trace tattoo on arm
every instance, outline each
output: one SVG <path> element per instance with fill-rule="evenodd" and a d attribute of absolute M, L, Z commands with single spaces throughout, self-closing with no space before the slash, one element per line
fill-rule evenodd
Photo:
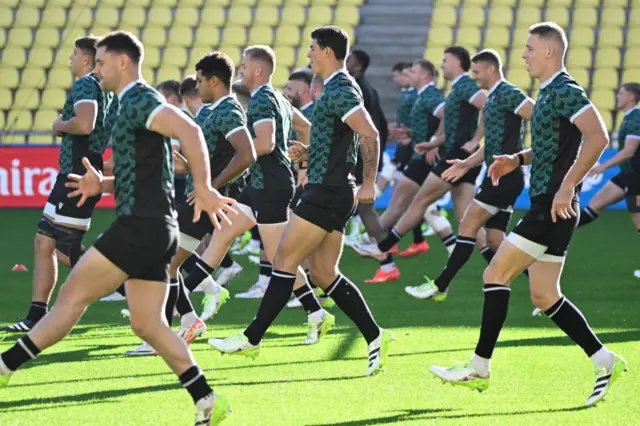
<path fill-rule="evenodd" d="M 379 158 L 379 142 L 378 137 L 366 136 L 360 135 L 360 149 L 363 161 L 363 181 L 374 182 L 377 174 Z"/>

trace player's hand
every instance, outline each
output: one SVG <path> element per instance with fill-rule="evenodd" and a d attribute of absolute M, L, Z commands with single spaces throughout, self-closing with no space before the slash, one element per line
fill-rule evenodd
<path fill-rule="evenodd" d="M 182 175 L 187 174 L 189 173 L 189 169 L 188 162 L 185 157 L 181 155 L 178 151 L 173 151 L 174 166 L 175 172 L 176 174 L 180 174 Z"/>
<path fill-rule="evenodd" d="M 62 115 L 59 115 L 57 119 L 53 122 L 52 126 L 53 132 L 55 136 L 63 136 L 63 134 L 59 129 L 60 124 L 63 120 L 62 119 Z"/>
<path fill-rule="evenodd" d="M 433 149 L 426 153 L 425 158 L 427 162 L 427 163 L 432 165 L 436 163 L 440 158 L 439 151 L 438 149 Z"/>
<path fill-rule="evenodd" d="M 302 187 L 304 188 L 308 182 L 307 169 L 300 169 L 298 172 L 298 176 L 297 187 Z"/>
<path fill-rule="evenodd" d="M 101 172 L 95 169 L 88 159 L 89 158 L 83 157 L 82 162 L 87 172 L 83 175 L 73 174 L 68 174 L 67 177 L 70 181 L 65 183 L 65 187 L 74 189 L 74 191 L 69 192 L 67 195 L 68 198 L 81 197 L 76 206 L 80 207 L 90 198 L 99 194 L 102 192 L 102 184 L 103 176 Z"/>
<path fill-rule="evenodd" d="M 367 204 L 372 204 L 375 200 L 376 193 L 375 188 L 375 183 L 369 184 L 363 184 L 358 191 L 354 200 L 358 203 Z"/>
<path fill-rule="evenodd" d="M 465 161 L 458 159 L 453 159 L 451 160 L 447 160 L 447 163 L 451 165 L 448 169 L 443 172 L 441 178 L 446 181 L 452 183 L 457 181 L 461 178 L 469 171 L 470 167 Z"/>
<path fill-rule="evenodd" d="M 471 140 L 462 145 L 461 149 L 469 154 L 473 154 L 478 148 L 478 143 L 474 141 Z"/>
<path fill-rule="evenodd" d="M 434 148 L 432 144 L 429 142 L 422 142 L 415 145 L 414 150 L 417 154 L 421 155 L 425 155 Z"/>
<path fill-rule="evenodd" d="M 594 167 L 589 171 L 588 176 L 591 177 L 597 176 L 603 174 L 607 169 L 605 166 L 604 168 L 602 164 L 598 164 L 598 165 Z"/>
<path fill-rule="evenodd" d="M 206 187 L 196 188 L 195 193 L 194 213 L 193 222 L 198 222 L 203 212 L 207 214 L 215 228 L 221 230 L 221 220 L 231 225 L 232 221 L 228 218 L 227 213 L 231 213 L 237 215 L 237 211 L 232 207 L 236 202 L 234 199 L 222 196 L 218 191 L 209 185 L 206 185 Z"/>
<path fill-rule="evenodd" d="M 308 156 L 309 147 L 297 141 L 291 141 L 291 144 L 288 150 L 289 156 L 293 162 L 300 163 L 306 160 Z"/>
<path fill-rule="evenodd" d="M 494 161 L 489 168 L 487 174 L 491 179 L 494 186 L 498 186 L 500 178 L 506 175 L 516 169 L 519 165 L 519 161 L 517 155 L 494 155 Z"/>
<path fill-rule="evenodd" d="M 567 220 L 578 215 L 573 208 L 572 203 L 574 196 L 574 189 L 565 187 L 565 185 L 562 185 L 555 195 L 553 201 L 551 211 L 551 216 L 552 222 L 556 223 L 558 218 Z"/>

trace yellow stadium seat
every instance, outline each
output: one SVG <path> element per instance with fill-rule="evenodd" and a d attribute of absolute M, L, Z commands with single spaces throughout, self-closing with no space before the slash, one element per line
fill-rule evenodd
<path fill-rule="evenodd" d="M 179 2 L 178 0 L 154 0 L 153 2 L 153 6 L 165 6 L 171 8 L 172 8 L 176 7 Z"/>
<path fill-rule="evenodd" d="M 184 7 L 185 6 L 201 7 L 204 3 L 208 3 L 211 1 L 201 0 L 180 0 L 179 4 Z M 226 6 L 228 4 L 228 0 L 226 0 L 227 2 L 222 6 Z M 219 3 L 220 0 L 218 0 Z"/>
<path fill-rule="evenodd" d="M 429 29 L 427 44 L 428 47 L 437 46 L 447 47 L 453 45 L 453 32 L 451 28 L 447 27 L 433 27 Z"/>
<path fill-rule="evenodd" d="M 7 40 L 6 39 L 6 33 L 4 30 L 0 30 L 0 48 L 3 48 L 6 44 Z"/>
<path fill-rule="evenodd" d="M 526 69 L 526 64 L 522 56 L 523 50 L 517 49 L 511 49 L 509 56 L 509 63 L 508 65 L 509 69 Z"/>
<path fill-rule="evenodd" d="M 510 7 L 492 7 L 489 9 L 488 28 L 501 27 L 511 27 L 514 19 L 513 13 L 513 9 Z"/>
<path fill-rule="evenodd" d="M 528 6 L 523 7 L 519 7 L 516 14 L 516 23 L 517 27 L 528 27 L 532 25 L 541 21 L 541 12 L 540 8 L 536 7 Z"/>
<path fill-rule="evenodd" d="M 310 4 L 312 0 L 286 0 L 286 6 L 290 5 L 303 6 L 307 6 Z"/>
<path fill-rule="evenodd" d="M 118 8 L 122 8 L 125 4 L 125 0 L 101 0 L 100 3 L 101 6 L 106 6 Z"/>
<path fill-rule="evenodd" d="M 206 47 L 209 49 L 220 44 L 220 31 L 216 28 L 209 28 L 204 26 L 200 26 L 197 30 L 195 39 L 194 46 L 201 47 Z"/>
<path fill-rule="evenodd" d="M 40 103 L 39 94 L 38 90 L 33 88 L 20 88 L 15 92 L 14 99 L 14 108 L 19 110 L 24 109 L 37 109 Z"/>
<path fill-rule="evenodd" d="M 520 7 L 525 6 L 533 6 L 540 7 L 544 6 L 545 1 L 543 0 L 520 0 L 519 5 Z"/>
<path fill-rule="evenodd" d="M 47 4 L 49 8 L 50 7 L 59 7 L 66 8 L 70 7 L 73 2 L 73 0 L 49 0 Z"/>
<path fill-rule="evenodd" d="M 345 5 L 351 5 L 358 6 L 362 6 L 365 0 L 340 0 L 340 4 Z"/>
<path fill-rule="evenodd" d="M 39 28 L 36 32 L 34 46 L 50 47 L 56 47 L 59 42 L 59 30 L 52 28 Z"/>
<path fill-rule="evenodd" d="M 145 46 L 150 46 L 161 47 L 166 44 L 166 31 L 164 28 L 152 27 L 145 27 L 142 32 L 142 41 Z"/>
<path fill-rule="evenodd" d="M 228 12 L 227 23 L 235 26 L 246 27 L 250 26 L 252 19 L 252 13 L 250 7 L 231 7 Z"/>
<path fill-rule="evenodd" d="M 296 63 L 296 56 L 293 48 L 289 47 L 275 47 L 274 50 L 277 60 L 278 66 L 289 67 L 293 67 Z"/>
<path fill-rule="evenodd" d="M 636 82 L 640 81 L 640 68 L 633 68 L 629 69 L 625 69 L 623 73 L 622 81 L 625 82 Z"/>
<path fill-rule="evenodd" d="M 152 46 L 147 46 L 144 53 L 143 64 L 147 66 L 155 68 L 159 66 L 161 61 L 160 60 L 160 52 L 158 47 Z"/>
<path fill-rule="evenodd" d="M 516 5 L 517 1 L 518 0 L 492 0 L 491 5 L 491 7 L 504 6 L 513 7 Z"/>
<path fill-rule="evenodd" d="M 621 56 L 619 48 L 601 48 L 596 52 L 596 56 L 595 67 L 599 69 L 606 68 L 619 68 L 621 64 Z"/>
<path fill-rule="evenodd" d="M 222 46 L 219 50 L 226 54 L 232 59 L 233 63 L 239 66 L 241 62 L 242 58 L 242 54 L 240 49 L 236 47 L 227 46 L 223 47 Z"/>
<path fill-rule="evenodd" d="M 73 52 L 73 46 L 69 43 L 60 46 L 55 52 L 55 65 L 65 67 L 68 69 L 70 61 L 70 57 Z"/>
<path fill-rule="evenodd" d="M 507 61 L 509 57 L 509 56 L 506 49 L 502 48 L 494 47 L 496 48 L 490 48 L 493 50 L 497 53 L 500 59 L 503 66 L 503 67 L 507 65 Z M 488 48 L 490 47 L 485 47 Z"/>
<path fill-rule="evenodd" d="M 116 8 L 109 6 L 104 6 L 96 8 L 95 15 L 94 25 L 98 24 L 99 25 L 111 27 L 115 27 L 119 24 L 119 20 L 120 20 L 118 11 Z"/>
<path fill-rule="evenodd" d="M 32 133 L 27 136 L 28 138 L 26 144 L 30 146 L 45 145 L 55 145 L 56 141 L 55 140 L 55 136 L 50 132 L 44 134 L 34 134 Z"/>
<path fill-rule="evenodd" d="M 438 46 L 427 46 L 426 50 L 425 48 L 424 58 L 430 60 L 437 68 L 442 63 L 442 59 L 444 55 L 444 47 Z"/>
<path fill-rule="evenodd" d="M 33 41 L 32 36 L 32 30 L 29 28 L 23 28 L 15 27 L 10 29 L 8 35 L 7 46 L 14 47 L 21 47 L 23 48 L 31 46 Z"/>
<path fill-rule="evenodd" d="M 573 13 L 573 26 L 581 28 L 592 28 L 596 27 L 597 23 L 597 13 L 595 8 L 590 7 L 576 8 Z"/>
<path fill-rule="evenodd" d="M 640 28 L 640 2 L 632 8 L 630 13 L 628 26 L 631 28 Z"/>
<path fill-rule="evenodd" d="M 274 32 L 272 27 L 268 26 L 253 26 L 249 32 L 248 45 L 262 44 L 271 45 L 273 44 L 274 36 Z"/>
<path fill-rule="evenodd" d="M 142 78 L 150 84 L 153 85 L 157 84 L 156 83 L 155 74 L 155 69 L 143 63 L 141 70 Z"/>
<path fill-rule="evenodd" d="M 600 47 L 622 47 L 624 40 L 622 29 L 611 27 L 609 28 L 604 28 L 600 29 L 599 34 L 598 43 Z"/>
<path fill-rule="evenodd" d="M 457 17 L 455 8 L 451 7 L 443 6 L 445 7 L 436 7 L 433 12 L 431 22 L 436 23 L 440 26 L 456 27 L 457 22 Z"/>
<path fill-rule="evenodd" d="M 9 8 L 14 8 L 18 7 L 19 1 L 20 0 L 0 0 L 0 6 Z"/>
<path fill-rule="evenodd" d="M 25 144 L 25 134 L 19 133 L 21 134 L 15 133 L 8 133 L 0 138 L 3 144 L 12 145 L 18 145 Z M 14 124 L 13 118 L 11 124 L 8 120 L 7 119 L 6 128 L 8 129 L 11 127 L 12 130 L 16 130 L 18 129 Z M 24 120 L 28 120 L 29 124 L 31 119 L 30 120 L 31 113 L 27 111 L 24 115 L 29 115 Z M 23 130 L 27 130 L 30 128 L 28 127 L 19 129 Z"/>
<path fill-rule="evenodd" d="M 510 82 L 523 90 L 528 90 L 531 86 L 531 78 L 529 75 L 527 70 L 523 69 L 512 69 L 510 68 L 507 74 L 507 77 Z"/>
<path fill-rule="evenodd" d="M 220 27 L 224 26 L 226 20 L 225 15 L 224 9 L 217 6 L 207 6 L 202 11 L 201 15 L 201 19 L 200 28 L 203 26 L 216 27 Z"/>
<path fill-rule="evenodd" d="M 640 68 L 640 47 L 636 47 L 634 48 L 628 48 L 625 53 L 624 64 L 624 68 Z"/>
<path fill-rule="evenodd" d="M 591 47 L 595 44 L 595 40 L 593 29 L 584 27 L 585 28 L 572 28 L 569 37 L 570 47 Z"/>
<path fill-rule="evenodd" d="M 323 5 L 334 6 L 340 2 L 337 0 L 314 0 L 313 3 L 313 4 L 318 5 Z"/>
<path fill-rule="evenodd" d="M 180 68 L 184 68 L 187 64 L 187 50 L 183 47 L 169 47 L 165 48 L 162 56 L 162 66 L 174 66 Z"/>
<path fill-rule="evenodd" d="M 71 87 L 73 81 L 71 73 L 68 66 L 66 67 L 57 67 L 53 68 L 49 71 L 47 83 L 47 88 L 63 88 L 63 89 Z M 62 105 L 59 107 L 62 108 Z"/>
<path fill-rule="evenodd" d="M 66 25 L 66 30 L 78 32 L 82 28 L 86 28 L 90 26 L 93 20 L 93 16 L 90 8 L 82 6 L 74 5 L 69 11 L 67 24 Z"/>
<path fill-rule="evenodd" d="M 65 90 L 61 88 L 52 88 L 48 87 L 43 91 L 41 101 L 43 108 L 56 109 L 61 109 L 65 101 L 66 95 Z"/>
<path fill-rule="evenodd" d="M 90 33 L 94 35 L 99 37 L 107 34 L 115 29 L 117 27 L 105 26 L 94 26 L 90 29 Z M 126 30 L 126 29 L 120 27 L 119 29 Z"/>
<path fill-rule="evenodd" d="M 600 24 L 601 28 L 624 28 L 626 24 L 626 17 L 625 10 L 621 7 L 607 7 L 605 6 L 602 13 L 601 18 L 602 20 Z"/>
<path fill-rule="evenodd" d="M 487 6 L 488 0 L 465 0 L 464 3 L 464 5 L 465 7 L 470 6 L 478 6 L 483 8 Z"/>
<path fill-rule="evenodd" d="M 2 88 L 0 85 L 0 120 L 3 122 L 0 125 L 0 129 L 4 128 L 4 114 L 1 110 L 6 110 L 10 108 L 12 104 L 12 95 L 10 89 L 6 88 Z"/>
<path fill-rule="evenodd" d="M 182 73 L 180 71 L 177 67 L 163 66 L 157 70 L 156 77 L 156 84 L 168 80 L 176 80 L 181 81 L 183 77 Z"/>
<path fill-rule="evenodd" d="M 5 66 L 21 68 L 26 63 L 25 50 L 20 47 L 7 47 L 2 50 L 2 60 L 0 63 Z"/>
<path fill-rule="evenodd" d="M 359 8 L 352 6 L 338 6 L 335 10 L 334 19 L 333 24 L 339 26 L 346 26 L 355 27 L 359 24 L 360 20 Z"/>
<path fill-rule="evenodd" d="M 39 10 L 35 8 L 31 7 L 21 7 L 16 10 L 15 24 L 14 22 L 15 27 L 24 28 L 33 28 L 37 27 L 40 21 L 40 17 Z"/>
<path fill-rule="evenodd" d="M 299 48 L 296 57 L 297 57 L 295 65 L 298 68 L 306 67 L 310 64 L 310 60 L 307 56 L 308 52 L 308 49 L 305 49 Z"/>
<path fill-rule="evenodd" d="M 608 89 L 600 89 L 596 90 L 593 90 L 589 97 L 592 102 L 601 112 L 604 110 L 611 110 L 615 108 L 615 91 Z"/>
<path fill-rule="evenodd" d="M 56 110 L 50 109 L 39 109 L 35 114 L 33 126 L 33 130 L 38 131 L 51 131 L 53 122 L 57 119 L 59 114 Z"/>
<path fill-rule="evenodd" d="M 551 21 L 556 23 L 564 28 L 568 26 L 569 20 L 569 9 L 562 7 L 554 7 L 552 8 L 547 8 L 545 12 L 545 21 Z"/>
<path fill-rule="evenodd" d="M 234 0 L 233 3 L 234 5 L 251 6 L 255 6 L 257 0 Z"/>
<path fill-rule="evenodd" d="M 315 25 L 320 26 L 329 25 L 333 23 L 333 11 L 331 7 L 327 6 L 311 6 L 308 11 L 308 16 L 306 24 L 311 25 Z"/>
<path fill-rule="evenodd" d="M 627 32 L 627 36 L 626 40 L 627 40 L 626 46 L 627 48 L 632 47 L 640 47 L 640 25 L 639 27 L 633 28 L 629 28 Z"/>
<path fill-rule="evenodd" d="M 290 70 L 286 67 L 282 67 L 278 66 L 275 70 L 272 79 L 273 85 L 277 88 L 283 88 L 287 84 L 289 75 L 290 75 Z"/>
<path fill-rule="evenodd" d="M 567 54 L 567 64 L 568 68 L 590 68 L 592 65 L 592 54 L 590 48 L 582 47 L 570 47 Z"/>
<path fill-rule="evenodd" d="M 596 8 L 600 7 L 600 0 L 575 0 L 575 7 L 591 7 Z M 607 0 L 605 0 L 606 4 Z"/>
<path fill-rule="evenodd" d="M 207 54 L 212 52 L 214 50 L 209 47 L 195 47 L 190 50 L 189 56 L 189 60 L 187 68 L 188 73 L 195 72 L 195 66 L 198 61 Z"/>
<path fill-rule="evenodd" d="M 49 47 L 35 47 L 30 50 L 29 55 L 27 67 L 35 66 L 40 67 L 46 68 L 50 67 L 53 62 L 53 50 Z"/>
<path fill-rule="evenodd" d="M 127 0 L 127 5 L 134 6 L 145 7 L 149 7 L 150 3 L 151 5 L 151 0 Z"/>
<path fill-rule="evenodd" d="M 3 64 L 0 67 L 0 87 L 5 88 L 15 88 L 19 83 L 19 79 L 18 70 L 14 67 L 10 67 Z"/>
<path fill-rule="evenodd" d="M 263 25 L 275 27 L 279 23 L 280 19 L 279 12 L 277 8 L 273 6 L 269 5 L 265 6 L 262 2 L 255 10 L 256 23 Z"/>
<path fill-rule="evenodd" d="M 285 25 L 281 25 L 276 29 L 276 33 L 275 46 L 298 46 L 301 41 L 300 30 L 295 26 Z"/>
<path fill-rule="evenodd" d="M 125 7 L 122 12 L 122 24 L 125 26 L 135 28 L 140 28 L 144 26 L 146 22 L 146 14 L 145 10 L 139 7 Z"/>
<path fill-rule="evenodd" d="M 173 24 L 174 28 L 176 26 L 191 28 L 198 26 L 199 18 L 198 10 L 193 7 L 178 7 L 175 13 L 175 20 Z"/>
<path fill-rule="evenodd" d="M 172 14 L 170 9 L 165 7 L 152 7 L 149 11 L 147 25 L 150 26 L 166 28 L 170 26 L 172 22 Z"/>
<path fill-rule="evenodd" d="M 462 10 L 460 27 L 469 26 L 476 27 L 480 27 L 484 26 L 485 22 L 485 12 L 484 8 L 473 6 L 465 6 Z"/>
<path fill-rule="evenodd" d="M 616 89 L 618 86 L 618 72 L 613 69 L 599 69 L 594 71 L 593 78 L 593 89 Z"/>
<path fill-rule="evenodd" d="M 583 87 L 589 87 L 590 81 L 589 72 L 586 68 L 570 69 L 572 68 L 568 69 L 568 70 L 571 76 Z"/>
<path fill-rule="evenodd" d="M 49 6 L 43 10 L 42 19 L 40 24 L 40 28 L 44 27 L 51 28 L 60 28 L 64 27 L 66 20 L 66 15 L 64 9 L 57 6 Z"/>
<path fill-rule="evenodd" d="M 489 47 L 504 48 L 510 45 L 510 34 L 508 29 L 503 27 L 497 27 L 493 28 L 487 28 L 485 34 L 485 46 Z"/>
<path fill-rule="evenodd" d="M 225 46 L 235 46 L 240 47 L 245 46 L 247 38 L 246 33 L 246 29 L 242 27 L 231 26 L 224 28 L 222 36 L 222 44 Z"/>
<path fill-rule="evenodd" d="M 0 13 L 0 29 L 4 29 L 12 27 L 13 23 L 13 14 L 11 13 Z"/>
<path fill-rule="evenodd" d="M 512 42 L 511 47 L 513 49 L 519 50 L 521 54 L 524 50 L 529 36 L 529 31 L 528 27 L 523 27 L 514 29 Z"/>
<path fill-rule="evenodd" d="M 260 0 L 259 2 L 259 6 L 281 6 L 284 2 L 286 0 Z"/>
<path fill-rule="evenodd" d="M 180 27 L 174 25 L 169 31 L 168 39 L 171 45 L 174 45 L 184 47 L 190 47 L 193 43 L 193 29 L 186 27 Z"/>
<path fill-rule="evenodd" d="M 616 6 L 623 7 L 627 7 L 628 5 L 628 0 L 604 0 L 605 6 L 605 7 Z"/>
<path fill-rule="evenodd" d="M 456 40 L 456 44 L 464 46 L 470 48 L 477 49 L 480 45 L 482 40 L 481 35 L 480 29 L 475 27 L 462 27 L 457 30 Z"/>
<path fill-rule="evenodd" d="M 306 16 L 304 8 L 300 6 L 286 6 L 282 11 L 282 19 L 281 23 L 284 24 L 296 26 L 301 26 L 305 24 L 306 20 Z"/>

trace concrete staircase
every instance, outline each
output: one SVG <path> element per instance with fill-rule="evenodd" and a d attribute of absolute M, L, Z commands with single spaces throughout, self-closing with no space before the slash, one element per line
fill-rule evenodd
<path fill-rule="evenodd" d="M 384 111 L 387 118 L 390 122 L 395 120 L 397 102 L 399 97 L 399 91 L 391 79 L 391 69 L 394 63 L 402 61 L 412 61 L 423 57 L 425 48 L 426 36 L 427 29 L 430 23 L 434 0 L 367 0 L 360 10 L 361 23 L 356 31 L 357 42 L 355 47 L 366 51 L 371 56 L 371 64 L 366 75 L 374 87 L 378 90 Z"/>

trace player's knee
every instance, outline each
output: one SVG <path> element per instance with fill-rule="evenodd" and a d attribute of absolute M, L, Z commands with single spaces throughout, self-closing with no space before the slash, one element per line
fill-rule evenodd
<path fill-rule="evenodd" d="M 552 306 L 559 300 L 560 294 L 556 291 L 550 291 L 537 288 L 534 284 L 531 287 L 531 300 L 534 305 L 538 308 L 544 311 L 548 310 Z"/>
<path fill-rule="evenodd" d="M 152 333 L 154 326 L 158 326 L 158 321 L 152 320 L 150 317 L 152 316 L 139 315 L 135 315 L 132 311 L 131 320 L 131 327 L 134 334 L 143 340 L 147 340 L 150 333 Z"/>
<path fill-rule="evenodd" d="M 331 285 L 333 280 L 337 274 L 335 271 L 330 271 L 325 268 L 318 267 L 310 269 L 310 276 L 313 283 L 317 286 L 323 289 L 327 288 Z"/>
<path fill-rule="evenodd" d="M 483 276 L 483 280 L 485 284 L 508 284 L 510 281 L 509 271 L 501 266 L 500 262 L 494 258 L 484 271 Z"/>
<path fill-rule="evenodd" d="M 500 230 L 494 229 L 487 229 L 486 235 L 487 243 L 492 250 L 497 251 L 500 245 L 504 239 L 504 232 Z"/>

